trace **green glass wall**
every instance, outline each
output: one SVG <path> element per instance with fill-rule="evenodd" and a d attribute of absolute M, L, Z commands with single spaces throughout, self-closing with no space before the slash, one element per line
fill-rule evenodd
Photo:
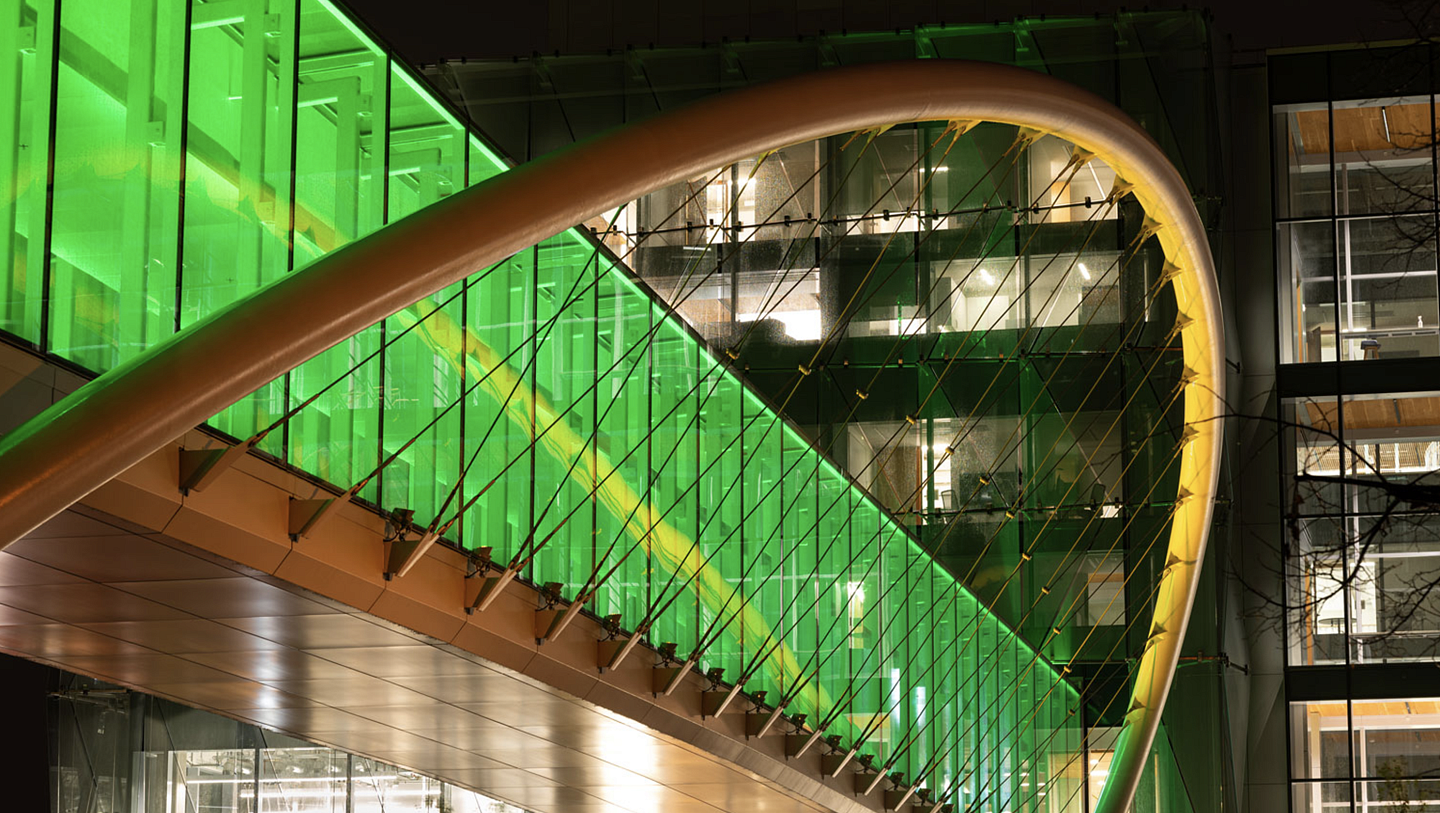
<path fill-rule="evenodd" d="M 1013 810 L 1070 809 L 1080 800 L 1046 800 L 1033 784 L 1075 769 L 1081 720 L 1076 690 L 967 591 L 901 526 L 588 236 L 571 230 L 482 271 L 343 342 L 214 417 L 212 427 L 240 439 L 266 430 L 263 452 L 384 509 L 406 508 L 465 548 L 487 547 L 535 583 L 558 582 L 565 597 L 593 592 L 588 608 L 712 668 L 838 738 L 836 745 L 925 784 L 937 796 Z M 7 256 L 0 329 L 71 363 L 100 374 L 317 257 L 506 169 L 505 163 L 402 65 L 329 0 L 130 0 L 4 0 L 0 81 L 5 188 L 1 233 Z"/>
<path fill-rule="evenodd" d="M 8 0 L 0 5 L 0 112 L 0 168 L 0 255 L 5 263 L 0 290 L 4 305 L 0 312 L 0 329 L 31 343 L 39 343 L 42 325 L 43 281 L 45 276 L 46 188 L 51 135 L 49 103 L 53 85 L 56 23 L 52 0 Z"/>

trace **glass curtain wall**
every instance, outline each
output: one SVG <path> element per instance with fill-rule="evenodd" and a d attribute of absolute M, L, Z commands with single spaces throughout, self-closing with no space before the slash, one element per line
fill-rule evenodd
<path fill-rule="evenodd" d="M 1435 84 L 1432 46 L 1421 45 L 1274 56 L 1270 64 L 1280 363 L 1308 365 L 1281 371 L 1280 421 L 1285 605 L 1291 796 L 1294 811 L 1424 810 L 1435 807 L 1436 702 L 1399 679 L 1417 663 L 1435 661 L 1440 634 L 1440 603 L 1433 594 L 1440 558 L 1433 504 L 1424 497 L 1440 468 L 1440 401 L 1419 372 L 1440 352 L 1436 280 Z M 1342 685 L 1325 683 L 1336 672 L 1333 666 L 1347 667 Z"/>
<path fill-rule="evenodd" d="M 690 326 L 719 346 L 740 349 L 751 381 L 764 390 L 882 506 L 898 517 L 986 603 L 1061 662 L 1075 658 L 1083 641 L 1089 658 L 1119 646 L 1131 621 L 1127 574 L 1145 572 L 1160 545 L 1174 491 L 1173 440 L 1180 427 L 1174 400 L 1179 349 L 1167 337 L 1174 307 L 1157 276 L 1161 258 L 1149 251 L 1131 252 L 1139 210 L 1103 204 L 1115 177 L 1101 161 L 1069 172 L 1070 147 L 1049 136 L 1015 155 L 1015 129 L 983 124 L 942 150 L 926 145 L 951 143 L 938 125 L 896 126 L 863 149 L 848 135 L 798 145 L 657 191 L 597 227 Z M 813 355 L 825 372 L 796 380 Z"/>
<path fill-rule="evenodd" d="M 444 810 L 453 813 L 526 813 L 523 809 L 482 794 L 395 766 L 319 745 L 73 675 L 63 675 L 63 688 L 50 696 L 50 711 L 55 740 L 52 761 L 52 812 L 108 811 L 113 813 L 409 813 Z"/>
<path fill-rule="evenodd" d="M 1272 126 L 1274 158 L 1277 269 L 1280 291 L 1281 363 L 1433 357 L 1440 354 L 1440 299 L 1436 284 L 1435 103 L 1425 46 L 1350 54 L 1310 55 L 1307 79 L 1278 88 Z"/>
<path fill-rule="evenodd" d="M 213 428 L 239 439 L 270 429 L 261 448 L 277 459 L 385 509 L 407 509 L 465 548 L 487 547 L 536 584 L 558 583 L 566 597 L 593 588 L 591 609 L 726 674 L 827 729 L 837 740 L 951 797 L 964 788 L 1017 810 L 1056 806 L 1010 778 L 1025 772 L 1039 781 L 1077 754 L 1078 698 L 1073 686 L 932 558 L 913 532 L 855 484 L 593 241 L 574 230 L 547 240 L 354 336 L 214 417 Z M 18 174 L 3 212 L 11 263 L 4 282 L 6 330 L 60 359 L 100 374 L 283 275 L 398 218 L 503 171 L 504 161 L 330 0 L 139 0 L 128 5 L 66 0 L 57 4 L 24 2 L 16 14 L 26 46 L 0 57 L 19 94 L 3 115 L 28 150 L 7 153 Z M 813 331 L 813 271 L 778 280 L 799 285 L 787 329 Z M 732 291 L 748 297 L 776 284 L 769 259 L 756 256 Z M 910 231 L 919 214 L 897 208 L 868 226 L 872 241 Z M 56 169 L 48 197 L 35 172 L 49 161 Z M 727 193 L 741 195 L 738 168 Z"/>
<path fill-rule="evenodd" d="M 1421 486 L 1440 469 L 1440 434 L 1433 423 L 1440 396 L 1425 392 L 1322 398 L 1293 399 L 1284 406 L 1291 442 L 1289 476 L 1295 518 L 1289 525 L 1291 559 L 1287 566 L 1289 662 L 1293 665 L 1354 664 L 1435 659 L 1440 638 L 1440 597 L 1433 593 L 1440 556 L 1433 510 L 1407 500 L 1404 489 L 1413 482 Z"/>
<path fill-rule="evenodd" d="M 1440 803 L 1440 780 L 1435 779 L 1440 767 L 1440 701 L 1435 698 L 1357 699 L 1290 703 L 1290 717 L 1292 798 L 1294 813 L 1320 813 L 1324 811 L 1365 811 L 1428 810 Z"/>

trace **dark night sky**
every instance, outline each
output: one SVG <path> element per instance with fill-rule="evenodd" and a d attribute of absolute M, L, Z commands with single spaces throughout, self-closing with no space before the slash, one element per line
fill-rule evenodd
<path fill-rule="evenodd" d="M 1040 14 L 1069 15 L 1142 8 L 1163 9 L 1182 7 L 1180 2 L 1116 3 L 1099 0 L 716 0 L 407 0 L 345 0 L 371 27 L 411 62 L 433 62 L 448 58 L 503 58 L 558 51 L 562 53 L 593 52 L 629 44 L 694 45 L 702 38 L 766 38 L 816 32 L 821 27 L 872 30 L 912 26 L 917 23 L 984 23 Z M 1232 36 L 1235 51 L 1243 55 L 1270 48 L 1412 38 L 1417 26 L 1399 21 L 1402 13 L 1436 16 L 1440 0 L 1316 0 L 1312 2 L 1261 0 L 1214 0 L 1204 6 L 1212 9 L 1217 37 Z"/>
<path fill-rule="evenodd" d="M 546 0 L 517 0 L 510 2 L 482 0 L 342 0 L 343 4 L 361 16 L 375 32 L 413 63 L 434 62 L 447 58 L 492 58 L 528 55 L 533 51 L 549 51 L 547 34 L 549 12 Z"/>

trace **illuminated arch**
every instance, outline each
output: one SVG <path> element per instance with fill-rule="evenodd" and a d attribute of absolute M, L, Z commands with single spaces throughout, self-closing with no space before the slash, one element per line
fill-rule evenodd
<path fill-rule="evenodd" d="M 996 64 L 929 60 L 842 68 L 729 92 L 615 131 L 506 172 L 324 257 L 224 310 L 82 388 L 0 442 L 0 547 L 13 542 L 146 456 L 254 390 L 346 338 L 435 292 L 546 238 L 669 184 L 784 146 L 854 131 L 913 121 L 982 120 L 1022 126 L 1057 135 L 1102 159 L 1129 183 L 1166 255 L 1166 274 L 1174 286 L 1184 358 L 1184 436 L 1176 511 L 1153 619 L 1099 811 L 1118 813 L 1126 808 L 1139 780 L 1173 676 L 1198 578 L 1218 474 L 1224 343 L 1215 276 L 1204 229 L 1182 179 L 1152 139 L 1119 109 L 1097 97 L 1043 74 Z"/>

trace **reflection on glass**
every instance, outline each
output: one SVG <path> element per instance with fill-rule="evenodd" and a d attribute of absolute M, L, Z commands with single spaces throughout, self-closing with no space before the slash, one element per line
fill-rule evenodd
<path fill-rule="evenodd" d="M 1425 810 L 1440 802 L 1440 781 L 1433 778 L 1440 769 L 1440 700 L 1433 698 L 1396 698 L 1380 700 L 1353 700 L 1348 704 L 1342 700 L 1291 704 L 1291 778 L 1297 782 L 1292 786 L 1296 811 L 1312 812 L 1350 809 L 1349 781 L 1353 776 L 1355 811 Z"/>
<path fill-rule="evenodd" d="M 1297 782 L 1292 784 L 1293 813 L 1351 813 L 1351 785 L 1348 780 L 1340 782 L 1333 781 L 1315 782 Z"/>
<path fill-rule="evenodd" d="M 1433 515 L 1398 499 L 1390 484 L 1427 483 L 1440 468 L 1440 434 L 1434 429 L 1440 396 L 1421 392 L 1291 402 L 1285 409 L 1293 426 L 1295 490 L 1290 500 L 1297 516 L 1287 525 L 1292 555 L 1289 565 L 1290 662 L 1308 664 L 1345 661 L 1347 646 L 1351 663 L 1430 659 L 1440 641 L 1440 600 L 1431 587 L 1440 568 L 1440 551 Z"/>
<path fill-rule="evenodd" d="M 439 810 L 454 813 L 524 813 L 522 808 L 398 767 L 318 746 L 281 748 L 155 751 L 139 754 L 146 771 L 139 788 L 140 811 L 151 813 L 340 813 L 432 813 Z M 260 768 L 257 775 L 255 760 L 258 754 Z"/>
<path fill-rule="evenodd" d="M 1373 219 L 1343 219 L 1338 223 L 1340 304 L 1338 314 L 1341 359 L 1366 360 L 1438 355 L 1440 348 L 1440 314 L 1437 306 L 1434 220 L 1427 215 L 1415 217 Z"/>
<path fill-rule="evenodd" d="M 1380 700 L 1355 700 L 1352 704 L 1352 718 L 1357 776 L 1373 778 L 1432 777 L 1440 775 L 1440 698 L 1399 698 Z M 1428 801 L 1437 802 L 1432 785 Z"/>
<path fill-rule="evenodd" d="M 1329 215 L 1332 211 L 1328 106 L 1324 102 L 1316 104 L 1277 106 L 1274 110 L 1275 168 L 1277 216 L 1283 218 Z"/>
<path fill-rule="evenodd" d="M 166 812 L 209 810 L 219 813 L 250 813 L 257 810 L 255 799 L 254 751 L 250 749 L 178 751 L 147 756 L 146 766 L 153 767 L 163 764 L 167 756 L 171 766 L 168 779 L 169 791 L 164 795 Z"/>
<path fill-rule="evenodd" d="M 287 811 L 298 813 L 343 813 L 346 809 L 347 755 L 329 748 L 274 748 L 260 750 L 260 804 L 258 809 L 263 813 L 283 813 Z"/>
<path fill-rule="evenodd" d="M 6 3 L 0 13 L 0 74 L 9 78 L 0 86 L 0 174 L 8 183 L 0 189 L 0 281 L 0 329 L 36 344 L 41 343 L 42 282 L 46 274 L 44 201 L 47 173 L 50 112 L 47 98 L 53 66 L 53 0 L 26 0 Z"/>
<path fill-rule="evenodd" d="M 419 813 L 441 807 L 447 790 L 444 783 L 416 773 L 372 760 L 356 757 L 353 777 L 354 813 Z"/>
<path fill-rule="evenodd" d="M 1435 225 L 1432 213 L 1435 208 L 1432 150 L 1434 117 L 1430 97 L 1397 97 L 1275 107 L 1277 216 L 1282 219 L 1316 218 L 1311 221 L 1278 224 L 1277 249 L 1282 295 L 1282 362 L 1386 359 L 1440 355 L 1440 309 L 1437 305 Z"/>
<path fill-rule="evenodd" d="M 1333 224 L 1327 221 L 1277 225 L 1276 243 L 1278 256 L 1277 275 L 1281 288 L 1281 311 L 1283 360 L 1289 362 L 1308 362 L 1329 361 L 1337 359 L 1335 253 Z"/>
<path fill-rule="evenodd" d="M 1325 779 L 1348 778 L 1350 769 L 1350 750 L 1347 729 L 1348 723 L 1346 702 L 1342 700 L 1332 702 L 1292 703 L 1290 707 L 1291 719 L 1291 777 L 1297 779 Z"/>
<path fill-rule="evenodd" d="M 1434 120 L 1430 97 L 1418 96 L 1344 101 L 1334 102 L 1331 122 L 1334 144 L 1336 207 L 1337 214 L 1388 213 L 1434 208 L 1431 145 Z"/>
<path fill-rule="evenodd" d="M 1085 753 L 1085 783 L 1088 799 L 1086 809 L 1093 810 L 1097 804 L 1109 774 L 1109 770 L 1119 732 L 1119 728 L 1109 727 L 1096 727 L 1089 730 L 1087 736 L 1087 747 Z"/>
<path fill-rule="evenodd" d="M 1054 136 L 1044 136 L 1031 145 L 1027 151 L 1028 158 L 1030 198 L 1032 204 L 1052 208 L 1032 217 L 1039 222 L 1062 223 L 1116 219 L 1119 208 L 1102 204 L 1114 187 L 1116 172 L 1103 161 L 1095 159 L 1087 160 L 1077 169 L 1072 162 L 1073 145 Z"/>
<path fill-rule="evenodd" d="M 182 63 L 184 4 L 179 0 L 154 0 L 129 4 L 79 0 L 60 8 L 60 58 L 56 77 L 49 308 L 50 350 L 89 369 L 104 370 L 133 357 L 175 331 L 181 131 L 187 126 L 181 115 L 185 67 Z M 195 195 L 194 209 L 234 208 L 233 176 L 226 193 L 212 187 Z M 192 108 L 189 127 L 205 126 L 208 135 L 212 109 L 203 105 Z M 196 290 L 203 290 L 207 257 L 203 250 L 194 257 Z M 209 157 L 233 162 L 238 156 L 217 145 Z M 194 34 L 198 39 L 226 35 L 220 27 Z M 197 155 L 202 139 L 190 138 L 188 152 Z M 253 42 L 266 45 L 252 24 Z M 239 30 L 244 22 L 223 28 Z"/>

